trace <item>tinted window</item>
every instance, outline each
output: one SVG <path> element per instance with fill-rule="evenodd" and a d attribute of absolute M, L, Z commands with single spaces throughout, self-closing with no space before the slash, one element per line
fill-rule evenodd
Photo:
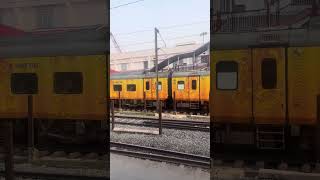
<path fill-rule="evenodd" d="M 222 61 L 216 64 L 216 68 L 217 76 L 216 74 L 217 79 L 216 86 L 217 84 L 217 89 L 224 90 L 233 90 L 237 89 L 238 85 L 238 63 L 231 61 Z"/>
<path fill-rule="evenodd" d="M 11 92 L 15 94 L 37 94 L 38 92 L 38 79 L 36 74 L 34 73 L 13 73 L 15 74 L 11 74 Z"/>
<path fill-rule="evenodd" d="M 136 85 L 134 84 L 128 84 L 127 87 L 127 91 L 136 91 Z"/>
<path fill-rule="evenodd" d="M 184 81 L 178 81 L 178 90 L 184 90 Z"/>
<path fill-rule="evenodd" d="M 192 80 L 192 90 L 196 90 L 197 88 L 197 80 Z"/>
<path fill-rule="evenodd" d="M 122 85 L 116 84 L 117 85 L 113 85 L 114 91 L 122 91 Z"/>
<path fill-rule="evenodd" d="M 158 82 L 158 90 L 160 91 L 162 88 L 162 83 L 160 82 Z"/>
<path fill-rule="evenodd" d="M 150 82 L 148 80 L 146 83 L 146 90 L 150 90 Z"/>
<path fill-rule="evenodd" d="M 83 90 L 83 80 L 82 73 L 80 72 L 57 72 L 55 73 L 54 74 L 54 92 L 57 94 L 81 94 Z"/>
<path fill-rule="evenodd" d="M 277 82 L 277 67 L 276 60 L 274 59 L 265 59 L 262 61 L 261 68 L 262 86 L 265 89 L 272 89 L 276 88 Z"/>

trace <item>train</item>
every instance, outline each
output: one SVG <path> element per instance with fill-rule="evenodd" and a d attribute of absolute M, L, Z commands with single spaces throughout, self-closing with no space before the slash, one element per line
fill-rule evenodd
<path fill-rule="evenodd" d="M 89 142 L 95 142 L 104 143 L 107 136 L 108 120 L 107 96 L 108 98 L 108 84 L 106 81 L 109 71 L 108 69 L 107 32 L 105 28 L 92 27 L 58 32 L 26 33 L 25 35 L 14 37 L 3 37 L 0 41 L 0 90 L 1 94 L 0 103 L 0 120 L 12 120 L 14 123 L 15 140 L 26 142 L 26 134 L 33 130 L 28 129 L 27 123 L 30 116 L 34 119 L 34 130 L 35 138 L 36 142 L 40 136 L 62 142 L 71 142 L 76 143 Z"/>
<path fill-rule="evenodd" d="M 170 70 L 165 72 L 159 72 L 158 76 L 159 80 L 158 81 L 159 99 L 163 108 L 166 110 L 189 111 L 195 111 L 205 113 L 209 113 L 209 102 L 210 80 L 210 71 L 175 71 Z M 120 73 L 111 74 L 110 81 L 110 98 L 115 102 L 116 106 L 123 108 L 128 108 L 132 107 L 137 108 L 155 108 L 157 104 L 156 103 L 157 98 L 156 93 L 156 73 L 152 72 L 124 72 Z"/>
<path fill-rule="evenodd" d="M 292 29 L 262 30 L 254 32 L 228 33 L 218 32 L 211 35 L 215 41 L 211 44 L 211 73 L 210 110 L 214 150 L 218 151 L 228 146 L 241 145 L 264 151 L 286 151 L 309 152 L 314 155 L 314 160 L 320 160 L 320 77 L 318 73 L 320 65 L 318 58 L 320 47 L 319 34 L 319 29 L 311 28 Z"/>

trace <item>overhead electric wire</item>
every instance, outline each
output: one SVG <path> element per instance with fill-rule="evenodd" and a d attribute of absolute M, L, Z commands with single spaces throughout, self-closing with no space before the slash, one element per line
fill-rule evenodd
<path fill-rule="evenodd" d="M 211 21 L 209 20 L 205 20 L 207 21 L 201 21 L 185 24 L 180 24 L 168 26 L 163 26 L 158 28 L 161 29 L 167 30 L 165 29 L 171 29 L 181 27 L 188 26 L 192 25 L 206 23 Z M 153 28 L 149 28 L 147 29 L 139 30 L 130 32 L 120 33 L 114 34 L 118 36 L 129 35 L 138 33 L 147 32 L 151 32 L 151 31 L 153 32 L 154 31 Z"/>
<path fill-rule="evenodd" d="M 150 44 L 155 42 L 153 41 L 143 41 L 141 42 L 126 44 L 121 45 L 121 47 L 127 47 L 137 45 L 146 44 Z M 179 39 L 182 39 L 190 37 L 197 37 L 200 35 L 198 34 L 190 34 L 192 35 L 179 36 L 171 38 L 164 39 L 167 41 Z"/>
<path fill-rule="evenodd" d="M 166 43 L 161 34 L 159 30 L 158 33 L 166 48 Z"/>
<path fill-rule="evenodd" d="M 145 0 L 138 0 L 136 1 L 135 1 L 123 4 L 112 7 L 109 9 L 114 9 L 118 8 L 129 5 L 134 4 Z"/>

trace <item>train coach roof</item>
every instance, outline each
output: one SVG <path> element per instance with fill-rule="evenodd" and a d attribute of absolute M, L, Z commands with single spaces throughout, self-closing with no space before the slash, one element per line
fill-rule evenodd
<path fill-rule="evenodd" d="M 320 28 L 317 29 L 313 28 L 309 28 L 292 29 L 284 28 L 282 29 L 276 29 L 262 30 L 254 32 L 243 32 L 233 33 L 225 32 L 213 33 L 211 37 L 215 40 L 211 42 L 211 46 L 212 50 L 237 49 L 243 49 L 253 47 L 283 46 L 295 47 L 304 46 L 319 46 L 320 44 L 319 38 L 314 38 L 320 36 Z"/>
<path fill-rule="evenodd" d="M 119 72 L 121 73 L 116 73 L 112 74 L 110 78 L 111 80 L 124 79 L 142 79 L 144 77 L 144 73 L 142 72 Z"/>
<path fill-rule="evenodd" d="M 50 56 L 75 55 L 91 55 L 106 54 L 108 46 L 107 39 L 107 34 L 105 28 L 93 28 L 91 29 L 74 30 L 63 32 L 56 33 L 38 34 L 33 34 L 29 33 L 25 35 L 17 37 L 4 37 L 0 39 L 0 58 L 32 57 Z"/>
<path fill-rule="evenodd" d="M 173 77 L 181 77 L 196 76 L 203 76 L 210 75 L 210 72 L 208 71 L 187 71 L 183 72 L 175 72 L 173 73 Z"/>
<path fill-rule="evenodd" d="M 158 73 L 158 77 L 163 78 L 163 77 L 167 78 L 169 76 L 170 72 L 166 71 L 168 72 L 160 72 Z M 145 78 L 156 78 L 156 73 L 152 72 L 151 72 L 147 74 L 146 73 Z"/>
<path fill-rule="evenodd" d="M 116 73 L 112 74 L 110 79 L 114 80 L 117 79 L 136 79 L 151 78 L 155 78 L 156 76 L 156 74 L 154 73 L 149 73 L 145 74 L 144 72 L 123 72 L 121 73 Z M 168 77 L 169 73 L 170 72 L 159 72 L 159 76 L 160 78 L 163 77 Z"/>

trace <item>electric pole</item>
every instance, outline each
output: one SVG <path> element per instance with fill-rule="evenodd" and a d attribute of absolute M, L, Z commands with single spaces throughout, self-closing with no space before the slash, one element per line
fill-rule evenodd
<path fill-rule="evenodd" d="M 207 32 L 203 32 L 199 35 L 203 37 L 203 45 L 204 43 L 204 38 L 206 34 L 207 36 Z"/>
<path fill-rule="evenodd" d="M 156 64 L 155 62 L 156 72 L 156 93 L 157 105 L 157 109 L 159 116 L 159 135 L 163 134 L 162 133 L 162 121 L 161 123 L 162 119 L 161 114 L 162 113 L 161 111 L 162 107 L 160 107 L 161 105 L 159 99 L 159 82 L 158 65 L 158 45 L 157 45 L 158 43 L 157 36 L 159 32 L 159 31 L 156 27 L 155 30 L 155 60 Z"/>

